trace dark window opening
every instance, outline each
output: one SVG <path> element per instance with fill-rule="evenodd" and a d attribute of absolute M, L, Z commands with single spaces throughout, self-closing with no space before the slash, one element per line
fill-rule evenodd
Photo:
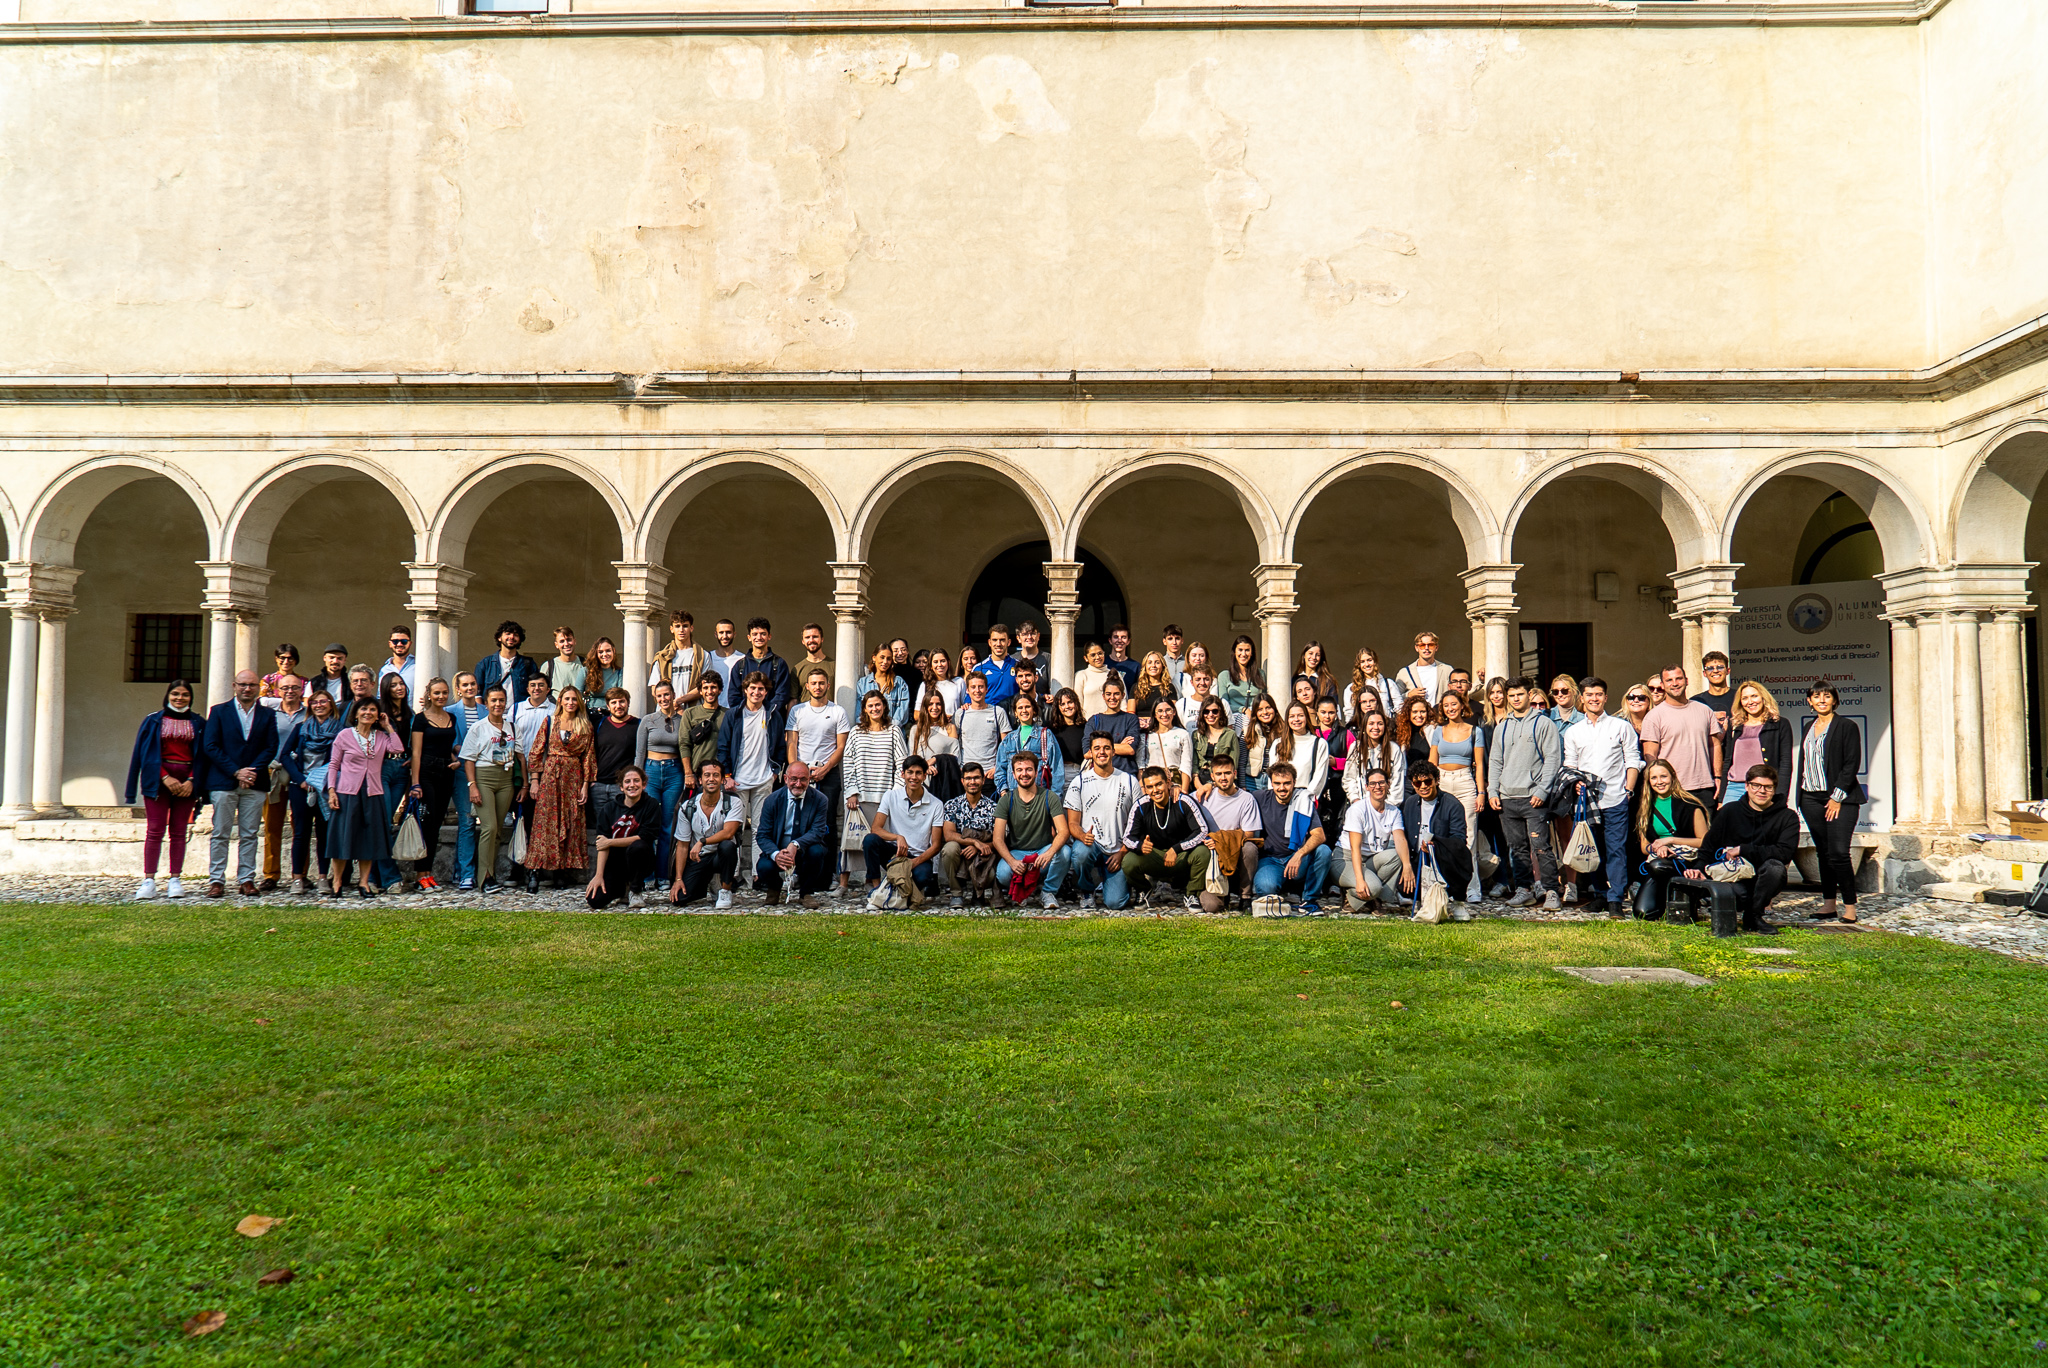
<path fill-rule="evenodd" d="M 1520 648 L 1519 671 L 1546 692 L 1550 680 L 1559 674 L 1567 674 L 1576 680 L 1590 674 L 1590 623 L 1527 623 L 1520 624 Z"/>
<path fill-rule="evenodd" d="M 1049 648 L 1050 627 L 1043 611 L 1050 587 L 1042 565 L 1052 557 L 1049 543 L 1041 540 L 1015 546 L 995 556 L 979 575 L 969 595 L 962 643 L 983 647 L 991 624 L 1001 622 L 1014 629 L 1025 620 L 1037 624 Z M 1106 642 L 1110 628 L 1126 619 L 1124 594 L 1112 573 L 1086 549 L 1076 552 L 1083 567 L 1077 587 L 1080 606 L 1075 625 L 1076 653 L 1090 641 Z"/>
<path fill-rule="evenodd" d="M 137 614 L 131 619 L 128 682 L 147 683 L 167 683 L 179 679 L 196 682 L 203 670 L 202 616 L 198 614 Z"/>

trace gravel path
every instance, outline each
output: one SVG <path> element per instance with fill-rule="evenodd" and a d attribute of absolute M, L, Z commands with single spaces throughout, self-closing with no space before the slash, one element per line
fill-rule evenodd
<path fill-rule="evenodd" d="M 1896 894 L 1867 894 L 1859 902 L 1860 924 L 1869 928 L 1936 939 L 2048 965 L 2048 920 L 1998 906 L 1949 903 Z M 0 900 L 33 903 L 113 904 L 133 901 L 133 879 L 93 876 L 14 878 L 0 882 Z M 543 889 L 540 894 L 500 893 L 487 896 L 450 890 L 412 895 L 391 894 L 386 900 L 424 907 L 480 906 L 511 911 L 540 910 L 587 913 L 580 889 Z M 1604 919 L 1600 914 L 1569 906 L 1553 913 L 1489 902 L 1474 910 L 1483 918 L 1528 921 L 1590 921 Z M 1819 898 L 1795 892 L 1781 896 L 1773 905 L 1771 919 L 1785 928 L 1808 928 L 1830 925 L 1809 920 Z M 637 914 L 719 915 L 707 900 L 679 912 L 661 899 L 640 899 L 632 911 Z M 806 915 L 805 910 L 790 903 L 770 910 L 761 895 L 742 893 L 730 914 L 763 913 Z M 1119 912 L 1096 909 L 1085 915 L 1130 918 L 1197 915 L 1174 908 L 1135 907 Z M 900 915 L 871 913 L 860 899 L 842 900 L 828 896 L 819 914 Z M 254 900 L 265 906 L 316 905 L 325 901 L 317 896 L 296 896 L 281 890 Z M 973 908 L 954 910 L 940 897 L 923 909 L 930 915 L 1007 916 L 1016 914 Z M 187 900 L 198 901 L 206 886 L 203 879 L 187 881 Z M 1058 913 L 1025 915 L 1082 916 L 1068 903 Z M 1329 913 L 1331 920 L 1374 920 Z M 1333 899 L 1325 907 L 1342 906 Z"/>

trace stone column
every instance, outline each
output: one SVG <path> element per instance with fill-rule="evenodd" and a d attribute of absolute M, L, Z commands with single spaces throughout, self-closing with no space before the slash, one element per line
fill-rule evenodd
<path fill-rule="evenodd" d="M 1295 563 L 1268 563 L 1257 566 L 1254 573 L 1257 602 L 1256 612 L 1262 628 L 1261 654 L 1266 662 L 1267 689 L 1283 704 L 1291 695 L 1291 679 L 1295 662 L 1290 625 L 1297 609 L 1296 580 L 1301 567 Z"/>
<path fill-rule="evenodd" d="M 1923 718 L 1921 733 L 1921 784 L 1920 821 L 1931 826 L 1946 827 L 1953 821 L 1956 768 L 1956 728 L 1952 725 L 1928 725 L 1924 722 L 1938 721 L 1952 708 L 1949 666 L 1952 635 L 1943 612 L 1933 611 L 1920 613 L 1915 620 Z"/>
<path fill-rule="evenodd" d="M 2017 610 L 1998 609 L 1980 633 L 1983 650 L 1982 696 L 1984 700 L 1986 768 L 1986 803 L 1988 812 L 1996 812 L 2029 797 L 2023 662 L 2022 615 Z"/>
<path fill-rule="evenodd" d="M 1985 823 L 1985 728 L 1980 635 L 1983 614 L 1974 610 L 1962 610 L 1950 615 L 1954 654 L 1952 679 L 1956 736 L 1956 783 L 1953 819 L 1960 826 L 1978 828 Z"/>
<path fill-rule="evenodd" d="M 1079 610 L 1078 583 L 1084 566 L 1079 561 L 1049 561 L 1042 564 L 1049 583 L 1048 597 L 1044 610 L 1050 626 L 1050 642 L 1047 648 L 1054 678 L 1070 687 L 1075 677 L 1076 663 L 1075 625 Z"/>
<path fill-rule="evenodd" d="M 1891 678 L 1892 738 L 1895 824 L 1922 822 L 1922 749 L 1920 700 L 1922 686 L 1919 661 L 1918 633 L 1911 615 L 1888 615 L 1891 626 L 1892 671 Z"/>
<path fill-rule="evenodd" d="M 10 607 L 11 627 L 5 746 L 4 807 L 0 807 L 0 825 L 33 818 L 32 778 L 39 622 L 35 608 L 17 603 Z"/>
<path fill-rule="evenodd" d="M 245 636 L 253 651 L 256 628 L 267 608 L 267 588 L 273 573 L 267 568 L 234 561 L 197 562 L 206 578 L 206 586 L 202 602 L 209 619 L 209 662 L 203 702 L 207 708 L 231 698 L 233 676 L 239 669 L 253 667 L 239 664 Z"/>
<path fill-rule="evenodd" d="M 1512 624 L 1518 610 L 1514 587 L 1520 564 L 1493 564 L 1474 567 L 1460 576 L 1466 588 L 1466 614 L 1473 627 L 1474 653 L 1471 662 L 1475 691 L 1483 691 L 1486 682 L 1493 677 L 1510 678 L 1517 674 L 1513 661 Z"/>
<path fill-rule="evenodd" d="M 453 697 L 454 675 L 460 670 L 449 631 L 466 612 L 466 587 L 473 573 L 443 562 L 407 562 L 404 566 L 410 579 L 407 607 L 414 620 L 416 703 L 423 703 L 427 685 L 435 676 L 448 679 Z"/>
<path fill-rule="evenodd" d="M 864 561 L 829 563 L 835 587 L 829 604 L 835 620 L 834 661 L 835 677 L 835 698 L 850 716 L 854 715 L 858 683 L 865 671 L 865 626 L 868 614 L 869 569 Z"/>
<path fill-rule="evenodd" d="M 75 815 L 62 802 L 66 698 L 66 626 L 73 609 L 51 605 L 40 609 L 37 653 L 36 732 L 34 742 L 32 799 L 38 818 L 63 818 Z"/>
<path fill-rule="evenodd" d="M 632 710 L 635 715 L 644 714 L 651 705 L 647 681 L 651 651 L 651 637 L 657 617 L 666 612 L 666 593 L 670 572 L 667 566 L 651 562 L 613 562 L 620 581 L 616 608 L 622 615 L 621 668 L 625 687 L 633 697 Z"/>
<path fill-rule="evenodd" d="M 1682 631 L 1682 659 L 1693 691 L 1704 690 L 1705 682 L 1700 662 L 1709 649 L 1728 653 L 1728 623 L 1737 610 L 1734 582 L 1740 563 L 1705 563 L 1673 572 L 1670 577 L 1678 593 L 1670 616 L 1680 622 Z"/>

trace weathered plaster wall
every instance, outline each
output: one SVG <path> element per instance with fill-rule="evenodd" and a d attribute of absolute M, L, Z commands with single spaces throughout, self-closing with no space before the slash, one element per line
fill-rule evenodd
<path fill-rule="evenodd" d="M 1950 4 L 1925 26 L 1931 182 L 1932 257 L 1938 282 L 1937 348 L 1950 355 L 2048 311 L 2048 110 L 2048 7 L 2022 0 L 1973 0 Z"/>
<path fill-rule="evenodd" d="M 48 373 L 909 368 L 1919 365 L 1933 358 L 1925 310 L 1919 42 L 1912 26 L 1033 33 L 0 46 L 0 365 Z M 2019 279 L 2036 266 L 1987 275 L 1982 288 L 2020 310 Z"/>

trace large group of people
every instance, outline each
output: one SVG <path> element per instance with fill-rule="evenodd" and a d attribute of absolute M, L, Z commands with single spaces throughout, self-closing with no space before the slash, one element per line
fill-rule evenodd
<path fill-rule="evenodd" d="M 167 896 L 180 898 L 187 836 L 202 801 L 213 814 L 207 895 L 226 896 L 231 837 L 239 895 L 320 888 L 331 898 L 436 888 L 434 858 L 452 831 L 451 873 L 462 891 L 579 886 L 593 908 L 649 897 L 728 908 L 742 888 L 816 908 L 826 896 L 943 896 L 961 905 L 1183 906 L 1211 912 L 1261 906 L 1315 915 L 1336 896 L 1352 911 L 1413 909 L 1426 882 L 1441 882 L 1455 919 L 1489 895 L 1515 906 L 1604 903 L 1609 916 L 1651 916 L 1737 874 L 1753 930 L 1787 880 L 1803 818 L 1818 850 L 1823 917 L 1856 918 L 1851 839 L 1861 802 L 1862 738 L 1825 680 L 1806 695 L 1813 717 L 1798 736 L 1763 682 L 1733 681 L 1727 657 L 1709 652 L 1697 693 L 1679 664 L 1617 688 L 1598 676 L 1481 679 L 1440 659 L 1437 635 L 1419 634 L 1412 659 L 1388 675 L 1373 649 L 1358 649 L 1346 671 L 1312 640 L 1279 672 L 1240 634 L 1218 660 L 1173 625 L 1139 658 L 1123 625 L 1087 648 L 1071 682 L 1055 680 L 1035 624 L 991 627 L 984 648 L 914 650 L 901 637 L 875 645 L 847 710 L 837 699 L 822 626 L 806 624 L 794 662 L 777 653 L 769 620 L 717 621 L 708 647 L 680 611 L 644 682 L 653 706 L 636 718 L 611 638 L 581 649 L 571 627 L 556 628 L 551 658 L 529 656 L 519 622 L 500 623 L 494 652 L 451 679 L 419 679 L 409 628 L 393 628 L 382 664 L 354 663 L 338 641 L 304 674 L 296 646 L 280 645 L 273 673 L 239 672 L 230 700 L 200 714 L 189 682 L 175 680 L 137 730 L 126 794 L 146 806 L 143 899 L 153 898 L 168 839 Z M 1557 854 L 1583 821 L 1599 850 L 1568 867 Z M 409 817 L 420 838 L 401 858 L 392 838 Z"/>

